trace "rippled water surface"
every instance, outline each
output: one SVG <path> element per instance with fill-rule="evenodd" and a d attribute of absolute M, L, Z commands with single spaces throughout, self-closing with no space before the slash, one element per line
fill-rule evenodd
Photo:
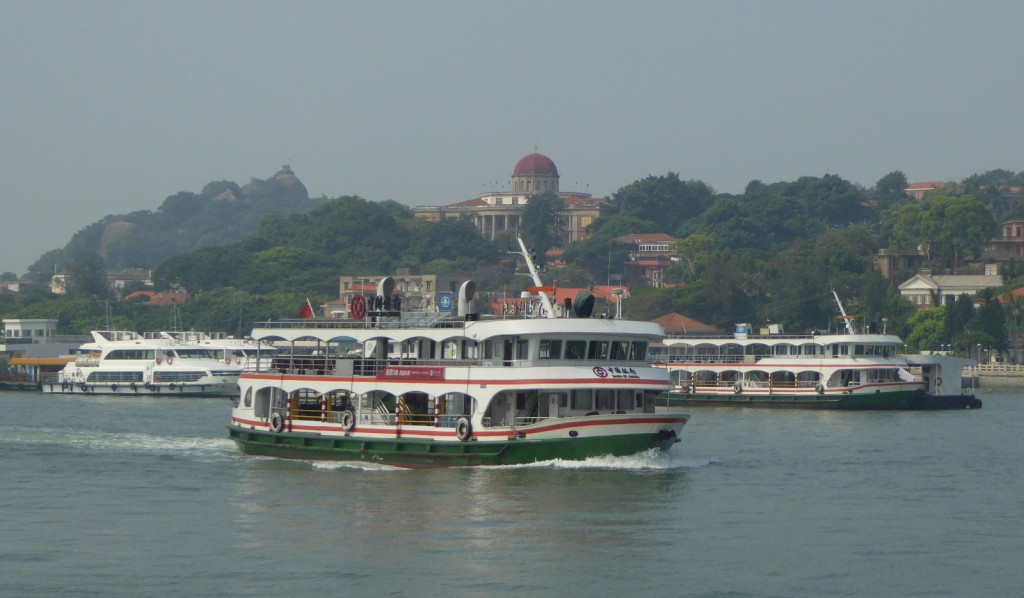
<path fill-rule="evenodd" d="M 1024 439 L 1024 392 L 982 393 L 982 410 L 946 412 L 813 412 L 696 408 L 680 442 L 670 453 L 510 467 L 411 471 L 368 464 L 325 464 L 243 456 L 227 438 L 228 399 L 141 399 L 47 396 L 31 393 L 0 393 L 0 596 L 145 596 L 474 595 L 623 596 L 1024 596 Z"/>

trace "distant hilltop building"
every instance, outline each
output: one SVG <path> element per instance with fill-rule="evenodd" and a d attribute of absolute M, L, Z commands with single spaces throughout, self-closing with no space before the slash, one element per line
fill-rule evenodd
<path fill-rule="evenodd" d="M 918 201 L 922 200 L 925 194 L 929 191 L 943 188 L 946 184 L 941 181 L 928 181 L 924 182 L 915 182 L 910 184 L 904 190 L 907 195 Z"/>
<path fill-rule="evenodd" d="M 601 208 L 608 203 L 607 198 L 594 198 L 588 193 L 560 191 L 558 167 L 544 154 L 534 153 L 524 157 L 517 162 L 512 175 L 510 191 L 486 192 L 475 198 L 444 206 L 424 206 L 413 208 L 415 217 L 432 222 L 469 216 L 484 238 L 494 240 L 500 233 L 517 230 L 521 222 L 521 217 L 530 195 L 553 192 L 563 200 L 564 208 L 559 214 L 559 231 L 564 245 L 587 237 L 585 230 L 600 214 Z"/>

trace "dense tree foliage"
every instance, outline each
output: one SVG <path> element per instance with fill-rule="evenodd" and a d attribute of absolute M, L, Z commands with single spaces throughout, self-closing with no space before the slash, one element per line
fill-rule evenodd
<path fill-rule="evenodd" d="M 930 267 L 957 270 L 980 255 L 985 242 L 996 233 L 998 218 L 1024 214 L 1019 191 L 1024 175 L 996 169 L 948 184 L 919 201 L 906 197 L 907 176 L 894 170 L 866 190 L 833 174 L 775 183 L 751 181 L 741 195 L 717 194 L 700 180 L 684 180 L 676 173 L 647 177 L 624 186 L 611 196 L 609 209 L 589 229 L 590 237 L 565 247 L 566 267 L 548 267 L 544 278 L 557 286 L 584 286 L 619 281 L 629 251 L 617 238 L 644 233 L 667 233 L 679 239 L 672 246 L 675 262 L 666 272 L 667 289 L 634 288 L 623 306 L 625 315 L 648 320 L 673 311 L 728 329 L 736 322 L 779 323 L 792 333 L 837 326 L 834 290 L 861 325 L 902 335 L 913 348 L 1001 348 L 1008 344 L 1006 323 L 1024 329 L 1024 300 L 983 295 L 928 312 L 917 312 L 877 270 L 872 261 L 880 248 L 925 249 Z M 56 317 L 66 333 L 113 325 L 150 331 L 176 326 L 245 333 L 256 320 L 294 316 L 308 295 L 315 306 L 337 297 L 339 275 L 389 274 L 399 269 L 476 278 L 481 294 L 523 286 L 506 248 L 515 246 L 514 233 L 503 234 L 493 243 L 482 238 L 469 218 L 429 222 L 414 219 L 409 208 L 394 201 L 374 202 L 355 196 L 313 200 L 286 175 L 240 186 L 227 180 L 211 182 L 199 193 L 182 192 L 169 196 L 158 209 L 107 217 L 78 231 L 64 248 L 45 253 L 31 270 L 39 280 L 48 280 L 55 267 L 69 272 L 69 297 L 49 298 L 41 285 L 14 298 L 0 297 L 3 317 Z M 157 289 L 181 288 L 192 294 L 189 302 L 176 308 L 110 301 L 102 272 L 140 264 L 153 266 Z M 519 231 L 537 253 L 560 244 L 554 225 L 561 201 L 554 193 L 530 196 Z M 1024 284 L 1024 266 L 1012 263 L 1003 271 L 1008 284 Z"/>
<path fill-rule="evenodd" d="M 557 195 L 550 191 L 545 193 L 531 195 L 523 211 L 520 228 L 520 233 L 528 247 L 539 255 L 543 255 L 548 249 L 562 247 L 561 238 L 559 232 L 559 214 L 564 208 L 564 201 Z"/>
<path fill-rule="evenodd" d="M 932 195 L 921 202 L 905 202 L 895 213 L 895 220 L 892 230 L 892 245 L 896 248 L 911 249 L 919 246 L 924 249 L 928 258 L 936 265 L 947 266 L 957 269 L 964 257 L 979 255 L 985 244 L 998 231 L 998 226 L 989 208 L 971 195 L 956 196 Z"/>

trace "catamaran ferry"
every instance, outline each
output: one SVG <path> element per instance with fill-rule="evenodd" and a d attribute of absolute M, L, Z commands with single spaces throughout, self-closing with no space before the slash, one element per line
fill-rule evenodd
<path fill-rule="evenodd" d="M 480 317 L 471 306 L 476 286 L 469 280 L 459 290 L 457 317 L 404 312 L 395 308 L 393 279 L 386 278 L 379 283 L 373 302 L 359 295 L 351 299 L 351 319 L 312 319 L 264 323 L 252 330 L 251 338 L 289 346 L 270 368 L 242 373 L 229 427 L 229 435 L 245 453 L 305 459 L 370 460 L 406 467 L 515 464 L 555 459 L 581 459 L 604 455 L 629 455 L 653 449 L 667 450 L 677 442 L 689 415 L 656 411 L 656 396 L 669 388 L 669 373 L 646 362 L 648 346 L 664 337 L 657 323 L 589 318 L 593 298 L 568 306 L 554 306 L 521 240 L 522 253 L 535 284 L 529 296 L 539 304 L 535 317 Z M 313 346 L 303 357 L 299 348 Z"/>

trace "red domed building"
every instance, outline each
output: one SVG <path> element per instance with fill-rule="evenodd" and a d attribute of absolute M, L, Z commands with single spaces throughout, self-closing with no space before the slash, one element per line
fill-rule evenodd
<path fill-rule="evenodd" d="M 511 177 L 511 191 L 488 192 L 472 199 L 444 206 L 424 206 L 413 208 L 415 217 L 431 221 L 438 221 L 448 218 L 458 218 L 465 214 L 471 215 L 474 223 L 486 239 L 494 240 L 501 232 L 517 230 L 522 214 L 530 195 L 552 192 L 562 198 L 565 208 L 559 215 L 562 240 L 564 245 L 586 237 L 585 228 L 600 215 L 601 208 L 609 201 L 605 198 L 594 198 L 588 193 L 561 191 L 559 187 L 559 173 L 553 161 L 543 154 L 534 153 L 524 157 L 517 162 Z"/>

